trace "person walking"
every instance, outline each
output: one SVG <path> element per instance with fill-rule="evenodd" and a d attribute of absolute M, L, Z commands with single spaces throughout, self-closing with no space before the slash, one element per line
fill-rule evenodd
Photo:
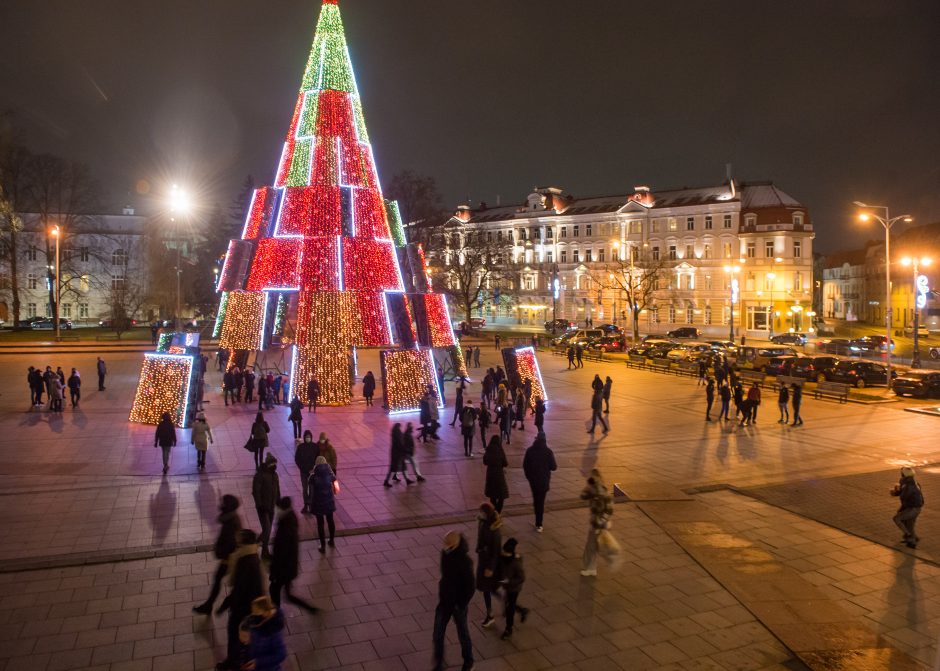
<path fill-rule="evenodd" d="M 240 504 L 238 498 L 230 494 L 226 494 L 221 497 L 219 508 L 219 515 L 217 519 L 220 525 L 220 530 L 213 547 L 213 553 L 218 562 L 209 596 L 206 601 L 192 609 L 196 614 L 209 614 L 220 592 L 222 581 L 228 572 L 230 555 L 234 552 L 237 546 L 236 536 L 242 527 L 241 519 L 237 512 Z"/>
<path fill-rule="evenodd" d="M 235 402 L 235 383 L 234 372 L 231 370 L 227 370 L 223 375 L 223 393 L 224 403 L 227 408 L 229 404 L 230 399 L 233 405 Z"/>
<path fill-rule="evenodd" d="M 440 436 L 438 434 L 438 430 L 441 426 L 440 421 L 440 410 L 437 397 L 432 393 L 429 400 L 429 407 L 431 438 L 436 440 L 440 440 Z M 443 386 L 440 386 L 441 394 L 443 395 Z M 441 397 L 441 403 L 443 403 L 443 396 Z"/>
<path fill-rule="evenodd" d="M 105 381 L 107 370 L 106 365 L 104 361 L 101 357 L 97 357 L 97 363 L 96 365 L 98 377 L 98 391 L 105 391 Z"/>
<path fill-rule="evenodd" d="M 273 404 L 277 405 L 281 405 L 281 392 L 283 380 L 281 375 L 277 375 L 271 382 L 271 387 L 272 393 L 271 395 Z"/>
<path fill-rule="evenodd" d="M 44 387 L 41 373 L 35 367 L 29 366 L 27 380 L 29 385 L 31 394 L 31 405 L 35 407 L 36 406 L 42 405 L 42 395 Z"/>
<path fill-rule="evenodd" d="M 789 403 L 789 392 L 787 386 L 781 383 L 778 395 L 778 408 L 780 412 L 780 416 L 778 423 L 786 424 L 789 423 L 789 411 L 788 407 Z"/>
<path fill-rule="evenodd" d="M 707 383 L 707 371 L 708 367 L 705 357 L 699 359 L 697 363 L 698 371 L 698 379 L 697 386 L 705 386 Z"/>
<path fill-rule="evenodd" d="M 71 373 L 67 381 L 67 385 L 69 389 L 71 406 L 73 409 L 79 405 L 81 394 L 81 378 L 79 373 L 76 368 L 72 368 Z"/>
<path fill-rule="evenodd" d="M 263 373 L 258 376 L 257 388 L 258 394 L 258 412 L 266 409 L 269 404 L 268 401 L 268 396 L 271 392 L 267 378 Z"/>
<path fill-rule="evenodd" d="M 464 406 L 464 388 L 462 385 L 457 387 L 456 392 L 454 410 L 454 414 L 450 426 L 454 427 L 457 421 L 461 419 L 462 413 Z"/>
<path fill-rule="evenodd" d="M 802 401 L 802 386 L 794 383 L 791 386 L 792 419 L 793 418 L 792 426 L 802 425 L 803 421 L 800 412 Z"/>
<path fill-rule="evenodd" d="M 501 341 L 501 337 L 498 333 L 494 337 L 495 350 L 500 350 Z"/>
<path fill-rule="evenodd" d="M 535 520 L 535 528 L 540 534 L 543 530 L 543 522 L 546 496 L 550 488 L 551 473 L 557 470 L 557 465 L 552 450 L 548 447 L 544 433 L 540 432 L 531 446 L 526 450 L 523 460 L 523 471 L 526 478 L 529 483 L 532 495 Z"/>
<path fill-rule="evenodd" d="M 705 389 L 706 401 L 706 421 L 711 422 L 710 414 L 715 398 L 715 383 L 712 378 L 708 378 Z"/>
<path fill-rule="evenodd" d="M 469 556 L 466 539 L 457 531 L 449 531 L 444 538 L 440 564 L 440 577 L 438 593 L 438 604 L 436 608 L 432 635 L 434 671 L 443 671 L 445 667 L 444 655 L 446 628 L 452 618 L 454 620 L 463 659 L 462 671 L 472 671 L 474 664 L 472 645 L 468 624 L 468 606 L 474 592 L 474 570 L 473 563 Z"/>
<path fill-rule="evenodd" d="M 169 413 L 164 411 L 155 431 L 154 442 L 154 447 L 158 446 L 162 449 L 163 472 L 164 475 L 168 472 L 170 451 L 177 442 L 176 430 Z"/>
<path fill-rule="evenodd" d="M 308 413 L 312 410 L 315 414 L 320 393 L 320 385 L 314 376 L 310 375 L 307 384 Z"/>
<path fill-rule="evenodd" d="M 604 382 L 600 378 L 599 374 L 595 374 L 594 378 L 591 383 L 591 386 L 594 393 L 602 392 L 604 386 Z"/>
<path fill-rule="evenodd" d="M 511 429 L 513 422 L 513 407 L 508 401 L 497 406 L 497 422 L 499 426 L 499 437 L 508 444 L 511 442 Z"/>
<path fill-rule="evenodd" d="M 405 464 L 410 464 L 415 473 L 416 480 L 423 483 L 426 479 L 421 474 L 417 463 L 415 459 L 415 449 L 414 428 L 412 423 L 408 422 L 402 436 L 402 440 L 404 460 Z"/>
<path fill-rule="evenodd" d="M 529 609 L 518 604 L 518 598 L 525 581 L 525 575 L 522 558 L 517 552 L 518 541 L 514 538 L 509 538 L 503 545 L 500 560 L 499 572 L 501 585 L 504 589 L 504 613 L 506 621 L 506 626 L 501 636 L 502 641 L 510 639 L 513 633 L 514 620 L 516 611 L 520 612 L 520 620 L 523 624 L 528 617 Z"/>
<path fill-rule="evenodd" d="M 526 400 L 524 394 L 520 392 L 516 395 L 515 406 L 513 412 L 513 425 L 517 420 L 519 424 L 518 430 L 524 430 L 524 421 L 527 410 Z"/>
<path fill-rule="evenodd" d="M 598 535 L 607 529 L 613 512 L 612 500 L 597 468 L 592 470 L 586 486 L 579 497 L 583 500 L 588 501 L 590 510 L 590 524 L 583 554 L 581 575 L 588 577 L 597 575 L 596 563 L 598 550 Z"/>
<path fill-rule="evenodd" d="M 483 594 L 486 615 L 480 626 L 488 629 L 495 621 L 492 612 L 492 595 L 498 589 L 499 583 L 498 571 L 502 541 L 501 536 L 502 519 L 499 513 L 490 502 L 485 502 L 480 505 L 478 520 L 478 528 L 476 549 L 477 557 L 476 580 L 476 589 Z"/>
<path fill-rule="evenodd" d="M 602 403 L 601 391 L 596 391 L 592 396 L 591 404 L 592 416 L 592 421 L 591 428 L 586 432 L 592 434 L 595 432 L 596 425 L 599 420 L 603 428 L 602 430 L 604 434 L 608 433 L 609 428 L 601 413 Z"/>
<path fill-rule="evenodd" d="M 244 383 L 244 376 L 240 368 L 236 366 L 232 370 L 234 385 L 234 402 L 241 403 L 242 401 L 242 394 Z"/>
<path fill-rule="evenodd" d="M 491 415 L 487 407 L 484 403 L 481 403 L 479 410 L 478 409 L 477 422 L 480 430 L 481 446 L 481 451 L 485 451 L 486 445 L 486 433 L 491 423 Z"/>
<path fill-rule="evenodd" d="M 744 393 L 743 386 L 739 383 L 733 383 L 733 399 L 736 409 L 736 420 L 741 413 L 742 413 L 744 400 Z"/>
<path fill-rule="evenodd" d="M 431 396 L 429 392 L 425 392 L 419 402 L 419 420 L 421 425 L 420 436 L 423 443 L 426 443 L 431 433 Z"/>
<path fill-rule="evenodd" d="M 538 433 L 544 433 L 544 426 L 546 407 L 544 399 L 540 398 L 535 402 L 534 416 L 534 423 Z"/>
<path fill-rule="evenodd" d="M 523 383 L 522 388 L 522 394 L 524 398 L 524 407 L 527 412 L 534 412 L 531 401 L 533 388 L 532 387 L 532 378 L 527 377 Z"/>
<path fill-rule="evenodd" d="M 302 435 L 302 414 L 303 404 L 297 396 L 295 395 L 292 399 L 289 406 L 290 410 L 288 418 L 292 425 L 293 431 L 293 436 L 294 440 L 299 440 Z"/>
<path fill-rule="evenodd" d="M 721 406 L 718 419 L 729 420 L 729 416 L 731 395 L 731 391 L 727 383 L 722 383 L 718 391 L 721 402 Z"/>
<path fill-rule="evenodd" d="M 303 435 L 303 440 L 297 443 L 294 457 L 295 463 L 300 473 L 302 489 L 303 502 L 302 514 L 308 513 L 310 502 L 309 479 L 315 465 L 316 459 L 319 454 L 318 444 L 313 441 L 312 432 L 307 429 Z"/>
<path fill-rule="evenodd" d="M 311 502 L 310 510 L 316 516 L 319 544 L 319 552 L 324 555 L 326 544 L 334 548 L 335 524 L 333 514 L 336 510 L 334 485 L 336 478 L 325 457 L 321 455 L 317 459 L 311 478 L 310 490 Z M 324 522 L 328 525 L 329 539 L 325 539 Z"/>
<path fill-rule="evenodd" d="M 466 457 L 473 457 L 472 445 L 477 417 L 477 412 L 471 402 L 462 407 L 460 418 L 461 434 L 462 434 L 464 451 Z"/>
<path fill-rule="evenodd" d="M 481 352 L 481 348 L 479 345 L 475 347 L 473 354 L 474 368 L 481 368 L 480 360 Z"/>
<path fill-rule="evenodd" d="M 260 596 L 253 601 L 251 607 L 251 616 L 244 621 L 239 629 L 247 634 L 247 660 L 240 668 L 254 671 L 281 671 L 281 664 L 287 659 L 287 650 L 285 645 L 283 632 L 285 627 L 284 618 L 280 608 L 276 606 L 270 597 Z"/>
<path fill-rule="evenodd" d="M 581 343 L 577 343 L 575 349 L 575 354 L 577 362 L 577 368 L 584 368 L 583 357 L 583 346 Z"/>
<path fill-rule="evenodd" d="M 252 602 L 264 594 L 261 563 L 258 553 L 257 536 L 252 530 L 243 529 L 238 532 L 236 548 L 229 557 L 228 578 L 232 589 L 220 607 L 219 613 L 228 611 L 227 634 L 227 658 L 216 666 L 217 671 L 236 670 L 242 668 L 239 628 L 243 620 L 251 614 Z"/>
<path fill-rule="evenodd" d="M 64 403 L 64 394 L 65 386 L 58 375 L 54 375 L 52 382 L 52 411 L 60 413 L 63 411 Z"/>
<path fill-rule="evenodd" d="M 401 473 L 408 485 L 412 484 L 414 481 L 408 478 L 405 469 L 405 462 L 403 434 L 400 423 L 395 423 L 391 431 L 389 468 L 382 486 L 388 488 L 393 487 L 389 480 L 394 474 L 395 481 L 398 481 L 398 473 Z"/>
<path fill-rule="evenodd" d="M 281 497 L 279 482 L 279 477 L 277 473 L 277 458 L 272 454 L 268 454 L 262 467 L 256 470 L 252 483 L 252 494 L 258 515 L 261 528 L 259 539 L 261 546 L 262 556 L 269 557 L 268 543 L 270 538 L 277 500 Z"/>
<path fill-rule="evenodd" d="M 894 522 L 903 533 L 903 543 L 908 547 L 913 549 L 917 547 L 919 539 L 915 532 L 915 524 L 924 504 L 924 498 L 920 485 L 916 482 L 914 468 L 904 466 L 901 470 L 901 477 L 898 484 L 890 491 L 891 496 L 899 497 L 901 506 L 893 518 Z"/>
<path fill-rule="evenodd" d="M 501 512 L 505 501 L 509 496 L 508 485 L 505 475 L 505 468 L 509 465 L 500 440 L 498 436 L 492 436 L 483 455 L 483 463 L 486 468 L 485 485 L 484 495 L 488 498 L 497 512 Z"/>
<path fill-rule="evenodd" d="M 245 398 L 245 403 L 251 403 L 254 401 L 255 379 L 256 381 L 255 375 L 252 369 L 248 368 L 244 373 L 243 378 L 244 382 Z"/>
<path fill-rule="evenodd" d="M 291 594 L 291 585 L 299 573 L 299 540 L 298 519 L 293 509 L 290 497 L 280 497 L 276 503 L 277 524 L 272 543 L 272 555 L 270 567 L 270 593 L 273 604 L 280 609 L 282 588 L 289 602 L 313 614 L 317 609 L 307 602 Z"/>
<path fill-rule="evenodd" d="M 372 371 L 368 371 L 363 380 L 363 395 L 365 399 L 367 408 L 373 406 L 373 398 L 376 387 L 376 381 Z"/>
<path fill-rule="evenodd" d="M 609 414 L 609 404 L 611 392 L 612 383 L 612 379 L 610 376 L 606 376 L 602 390 L 602 397 L 604 401 L 605 408 L 604 409 L 604 414 Z"/>
<path fill-rule="evenodd" d="M 250 434 L 251 450 L 254 454 L 255 465 L 256 469 L 261 468 L 264 458 L 264 451 L 269 445 L 269 441 L 268 436 L 270 432 L 270 428 L 268 424 L 265 420 L 263 414 L 259 411 L 251 427 Z"/>
<path fill-rule="evenodd" d="M 152 323 L 150 328 L 151 334 L 151 345 L 155 347 L 158 343 L 158 339 L 159 333 L 160 328 L 158 322 Z"/>
<path fill-rule="evenodd" d="M 568 371 L 572 368 L 577 368 L 575 361 L 575 349 L 573 345 L 569 344 L 566 351 L 567 358 L 568 364 Z"/>
<path fill-rule="evenodd" d="M 206 458 L 209 443 L 214 441 L 210 427 L 203 412 L 198 412 L 194 421 L 191 432 L 191 444 L 196 448 L 197 462 L 197 468 L 201 470 L 205 468 Z"/>
<path fill-rule="evenodd" d="M 761 389 L 755 381 L 748 391 L 746 397 L 748 402 L 747 424 L 756 424 L 758 409 L 761 403 Z"/>

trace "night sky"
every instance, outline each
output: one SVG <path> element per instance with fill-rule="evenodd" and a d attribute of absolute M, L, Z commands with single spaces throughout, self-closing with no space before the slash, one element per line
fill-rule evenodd
<path fill-rule="evenodd" d="M 403 168 L 436 177 L 448 208 L 464 201 L 521 202 L 534 186 L 558 185 L 577 196 L 626 193 L 639 183 L 661 188 L 721 182 L 728 162 L 739 180 L 770 179 L 809 207 L 822 251 L 854 246 L 884 233 L 851 222 L 852 200 L 891 205 L 894 214 L 909 210 L 922 224 L 940 218 L 940 2 L 849 0 L 774 2 L 488 0 L 339 0 L 381 177 L 386 181 Z M 159 0 L 5 0 L 0 6 L 0 110 L 13 109 L 27 145 L 88 162 L 106 189 L 113 209 L 129 201 L 146 211 L 171 181 L 189 186 L 207 209 L 217 202 L 227 207 L 247 173 L 263 184 L 272 180 L 319 12 L 318 0 Z"/>

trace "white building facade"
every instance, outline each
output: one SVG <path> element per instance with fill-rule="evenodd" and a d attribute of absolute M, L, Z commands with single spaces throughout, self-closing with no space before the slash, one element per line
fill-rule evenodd
<path fill-rule="evenodd" d="M 653 334 L 689 324 L 714 337 L 728 337 L 733 313 L 735 335 L 765 336 L 786 331 L 807 332 L 812 328 L 813 256 L 813 227 L 805 206 L 769 182 L 735 184 L 733 180 L 713 187 L 659 191 L 640 186 L 627 195 L 574 199 L 556 188 L 535 189 L 524 205 L 473 210 L 462 206 L 447 225 L 463 241 L 468 233 L 506 242 L 514 286 L 503 288 L 498 301 L 491 291 L 478 315 L 493 323 L 541 324 L 554 316 L 581 324 L 615 323 L 628 329 L 631 317 L 623 292 L 602 279 L 623 266 L 617 259 L 646 258 L 658 263 L 661 269 L 652 299 L 640 315 L 640 328 Z M 446 249 L 440 262 L 458 262 L 459 250 Z M 558 281 L 558 292 L 552 291 L 555 277 Z M 453 232 L 445 237 L 453 246 Z"/>

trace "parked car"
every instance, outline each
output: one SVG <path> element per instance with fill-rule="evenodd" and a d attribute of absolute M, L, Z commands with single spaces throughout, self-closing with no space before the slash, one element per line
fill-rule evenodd
<path fill-rule="evenodd" d="M 647 357 L 652 359 L 661 358 L 667 358 L 670 352 L 675 349 L 675 343 L 658 343 L 651 346 L 647 353 Z"/>
<path fill-rule="evenodd" d="M 788 355 L 784 356 L 771 357 L 768 362 L 764 365 L 763 370 L 766 374 L 775 376 L 784 375 L 790 375 L 791 366 L 798 357 Z"/>
<path fill-rule="evenodd" d="M 99 327 L 104 328 L 113 328 L 117 320 L 110 318 L 101 319 L 98 323 Z M 125 328 L 132 327 L 137 325 L 137 321 L 134 319 L 126 319 L 124 326 Z"/>
<path fill-rule="evenodd" d="M 743 363 L 750 363 L 753 370 L 764 370 L 765 366 L 775 357 L 790 356 L 794 357 L 798 355 L 797 351 L 789 347 L 778 346 L 772 347 L 748 347 L 739 348 L 737 356 L 737 362 L 739 365 Z"/>
<path fill-rule="evenodd" d="M 929 331 L 926 325 L 922 324 L 918 324 L 917 333 L 919 339 L 929 338 Z M 904 335 L 913 337 L 914 330 L 912 322 L 905 326 L 904 331 Z"/>
<path fill-rule="evenodd" d="M 589 345 L 591 341 L 601 337 L 605 334 L 599 329 L 576 329 L 568 332 L 559 338 L 554 339 L 553 342 L 560 341 L 556 344 L 571 345 L 580 345 L 585 346 Z"/>
<path fill-rule="evenodd" d="M 940 398 L 940 372 L 929 370 L 913 369 L 899 375 L 893 380 L 892 387 L 895 394 L 899 396 L 910 395 L 916 398 Z"/>
<path fill-rule="evenodd" d="M 930 358 L 935 360 L 940 359 L 940 347 L 929 347 L 929 354 Z"/>
<path fill-rule="evenodd" d="M 829 381 L 845 383 L 859 388 L 876 384 L 887 385 L 887 370 L 885 366 L 874 362 L 854 360 L 841 360 L 834 367 L 819 374 L 819 381 Z M 897 376 L 897 371 L 893 369 L 892 374 L 893 378 Z"/>
<path fill-rule="evenodd" d="M 770 341 L 776 344 L 785 344 L 802 346 L 806 344 L 807 338 L 806 334 L 800 333 L 783 333 L 781 334 L 777 334 L 770 338 Z"/>
<path fill-rule="evenodd" d="M 34 330 L 54 330 L 54 320 L 50 318 L 42 318 L 32 322 L 30 327 Z M 59 318 L 59 324 L 60 330 L 72 330 L 72 323 L 69 319 L 63 318 Z"/>
<path fill-rule="evenodd" d="M 838 363 L 839 359 L 833 356 L 811 356 L 807 357 L 801 356 L 796 358 L 791 365 L 789 375 L 813 382 L 818 382 L 820 373 L 828 369 L 833 367 Z"/>
<path fill-rule="evenodd" d="M 476 317 L 469 320 L 471 328 L 481 328 L 486 325 L 486 321 L 484 318 Z"/>
<path fill-rule="evenodd" d="M 667 337 L 674 338 L 697 338 L 700 336 L 700 332 L 697 328 L 691 327 L 681 327 L 666 333 Z"/>
<path fill-rule="evenodd" d="M 597 327 L 606 333 L 612 335 L 616 334 L 620 334 L 622 331 L 621 327 L 614 324 L 604 323 Z"/>
<path fill-rule="evenodd" d="M 575 325 L 567 319 L 555 319 L 554 320 L 546 321 L 544 325 L 545 330 L 550 332 L 554 330 L 556 332 L 563 332 L 573 327 Z"/>
<path fill-rule="evenodd" d="M 886 351 L 887 336 L 874 335 L 860 337 L 850 341 L 850 350 L 858 352 L 882 352 Z M 892 339 L 890 345 L 891 349 L 895 349 L 895 344 Z"/>
<path fill-rule="evenodd" d="M 685 360 L 687 358 L 689 351 L 689 347 L 683 344 L 679 344 L 672 347 L 666 354 L 666 358 L 675 361 Z"/>
<path fill-rule="evenodd" d="M 852 354 L 851 341 L 844 339 L 828 339 L 817 342 L 816 347 L 817 351 L 831 354 L 844 355 Z"/>
<path fill-rule="evenodd" d="M 589 348 L 604 352 L 621 352 L 625 350 L 625 343 L 621 336 L 617 335 L 605 335 L 591 342 Z"/>
<path fill-rule="evenodd" d="M 813 327 L 815 331 L 818 335 L 834 335 L 835 333 L 834 328 L 823 320 L 822 319 L 818 319 L 813 322 Z"/>

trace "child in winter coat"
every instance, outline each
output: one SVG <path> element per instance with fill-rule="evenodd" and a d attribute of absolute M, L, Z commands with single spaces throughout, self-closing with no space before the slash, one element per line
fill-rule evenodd
<path fill-rule="evenodd" d="M 525 575 L 522 557 L 516 553 L 517 542 L 515 538 L 510 538 L 503 544 L 500 560 L 500 582 L 505 591 L 504 609 L 506 620 L 506 627 L 501 637 L 504 641 L 512 636 L 514 620 L 516 609 L 520 612 L 520 621 L 524 623 L 529 613 L 528 609 L 518 604 L 517 600 L 525 581 Z"/>
<path fill-rule="evenodd" d="M 273 603 L 269 596 L 255 598 L 251 605 L 251 614 L 240 626 L 240 640 L 247 646 L 246 653 L 247 661 L 241 665 L 241 669 L 249 669 L 253 671 L 280 671 L 287 654 L 283 638 L 284 620 L 282 613 Z"/>

